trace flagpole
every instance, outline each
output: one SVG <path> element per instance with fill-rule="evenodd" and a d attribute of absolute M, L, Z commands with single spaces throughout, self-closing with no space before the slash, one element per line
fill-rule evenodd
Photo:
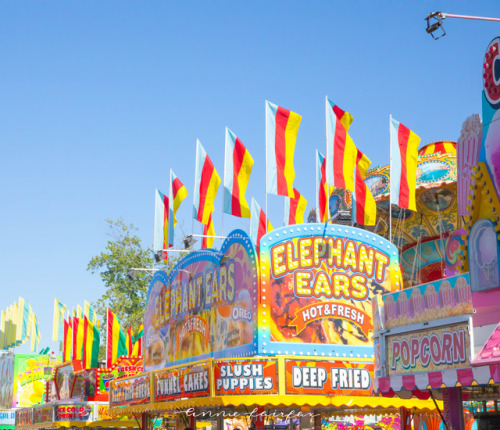
<path fill-rule="evenodd" d="M 267 139 L 268 135 L 267 124 L 267 105 L 268 101 L 266 99 L 265 104 L 265 143 L 266 165 L 265 186 L 265 209 L 266 207 L 265 214 L 267 220 L 268 214 L 268 202 L 267 189 L 268 189 L 267 185 L 268 177 L 267 179 L 268 173 L 268 152 L 267 148 L 268 144 Z M 268 222 L 266 222 L 266 233 L 267 235 Z"/>
<path fill-rule="evenodd" d="M 224 169 L 223 190 L 223 195 L 222 210 L 221 231 L 221 236 L 224 236 L 223 230 L 224 226 L 224 220 L 225 200 L 225 187 L 227 170 L 226 167 L 226 162 L 227 152 L 226 154 L 227 138 L 228 129 L 226 126 L 226 135 L 225 150 L 224 165 Z"/>
<path fill-rule="evenodd" d="M 316 190 L 316 221 L 320 220 L 321 223 L 321 221 L 319 211 L 319 195 L 318 176 L 318 151 L 316 148 L 316 153 L 315 162 L 316 166 L 315 167 L 316 176 L 315 180 Z"/>
<path fill-rule="evenodd" d="M 390 186 L 389 191 L 389 230 L 390 228 L 389 235 L 389 241 L 392 242 L 392 194 L 391 192 L 392 186 Z M 391 130 L 392 118 L 392 114 L 390 114 L 390 129 L 389 127 L 390 135 L 390 173 L 389 177 L 391 185 L 394 178 L 391 177 L 392 173 L 392 137 Z"/>
<path fill-rule="evenodd" d="M 192 233 L 194 233 L 194 224 L 195 214 L 194 212 L 195 208 L 196 188 L 196 177 L 198 169 L 198 140 L 197 138 L 196 146 L 195 172 L 194 184 L 193 197 L 193 207 L 192 226 Z"/>

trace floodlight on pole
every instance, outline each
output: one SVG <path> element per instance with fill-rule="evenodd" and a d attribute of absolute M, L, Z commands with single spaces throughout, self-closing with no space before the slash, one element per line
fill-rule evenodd
<path fill-rule="evenodd" d="M 442 25 L 444 18 L 450 18 L 467 19 L 487 21 L 500 22 L 500 18 L 473 16 L 451 14 L 445 13 L 439 11 L 437 12 L 431 13 L 424 19 L 427 21 L 427 25 L 426 32 L 432 36 L 434 41 L 447 34 Z M 440 29 L 442 33 L 437 35 L 434 33 Z"/>
<path fill-rule="evenodd" d="M 162 269 L 146 268 L 132 268 L 127 271 L 127 275 L 128 279 L 132 281 L 136 279 L 137 277 L 137 272 L 141 272 L 139 271 L 145 272 L 150 275 L 152 276 L 157 271 Z"/>

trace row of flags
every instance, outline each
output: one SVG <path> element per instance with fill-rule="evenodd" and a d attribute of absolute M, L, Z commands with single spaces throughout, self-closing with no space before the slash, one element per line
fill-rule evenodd
<path fill-rule="evenodd" d="M 88 319 L 87 315 L 82 318 L 76 317 L 69 317 L 63 321 L 64 329 L 63 352 L 63 361 L 81 360 L 84 368 L 96 368 L 98 364 L 99 349 L 100 343 L 100 335 L 99 328 Z"/>
<path fill-rule="evenodd" d="M 353 116 L 336 105 L 326 97 L 326 157 L 317 150 L 316 155 L 316 205 L 317 217 L 322 223 L 330 220 L 329 199 L 335 188 L 343 188 L 352 194 L 352 221 L 360 225 L 373 226 L 376 221 L 376 206 L 374 198 L 364 179 L 372 161 L 357 148 L 348 131 L 353 121 Z M 266 194 L 285 196 L 285 225 L 303 223 L 307 201 L 294 186 L 295 173 L 293 161 L 301 115 L 266 101 Z M 224 173 L 223 212 L 242 218 L 251 218 L 250 235 L 258 246 L 261 237 L 272 228 L 267 216 L 253 197 L 250 210 L 245 195 L 254 161 L 248 150 L 234 133 L 226 127 Z M 407 209 L 416 210 L 415 198 L 416 170 L 420 138 L 414 132 L 390 117 L 391 153 L 391 203 Z M 202 145 L 198 139 L 196 153 L 195 182 L 193 204 L 193 218 L 203 224 L 203 248 L 212 246 L 215 233 L 213 223 L 214 202 L 221 182 L 220 176 Z M 173 246 L 175 215 L 181 202 L 188 194 L 186 188 L 171 171 L 169 198 L 157 190 L 155 224 L 155 252 L 162 250 L 166 261 L 168 247 Z M 173 177 L 179 183 L 174 187 Z M 176 202 L 170 207 L 172 201 Z"/>
<path fill-rule="evenodd" d="M 66 311 L 68 311 L 67 317 L 82 319 L 85 317 L 91 322 L 99 328 L 101 323 L 98 321 L 97 314 L 89 302 L 85 301 L 83 308 L 79 304 L 69 312 L 69 308 L 55 297 L 54 302 L 53 325 L 52 340 L 56 342 L 63 342 L 64 338 L 64 323 Z"/>
<path fill-rule="evenodd" d="M 142 352 L 143 324 L 141 324 L 136 334 L 134 334 L 131 328 L 130 323 L 126 333 L 122 328 L 118 318 L 109 308 L 107 311 L 107 326 L 106 365 L 109 369 L 116 362 L 119 357 L 123 355 L 128 356 L 140 356 Z"/>
<path fill-rule="evenodd" d="M 97 368 L 100 344 L 100 325 L 96 314 L 86 301 L 84 308 L 78 307 L 75 313 L 67 312 L 67 317 L 64 316 L 68 308 L 55 298 L 54 307 L 54 318 L 53 341 L 62 340 L 63 361 L 81 360 L 85 368 Z M 106 327 L 106 357 L 107 367 L 111 367 L 121 355 L 136 356 L 141 356 L 142 346 L 143 327 L 142 323 L 137 333 L 133 333 L 130 324 L 126 332 L 121 328 L 119 320 L 113 312 L 108 309 Z M 62 328 L 62 338 L 59 337 Z"/>
<path fill-rule="evenodd" d="M 41 335 L 37 319 L 30 304 L 22 298 L 20 296 L 18 301 L 1 311 L 0 326 L 0 350 L 8 350 L 14 347 L 22 345 L 31 339 L 31 351 L 37 350 L 41 339 Z"/>

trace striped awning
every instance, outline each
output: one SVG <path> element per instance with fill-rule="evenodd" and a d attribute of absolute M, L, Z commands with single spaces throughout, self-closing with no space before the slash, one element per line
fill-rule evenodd
<path fill-rule="evenodd" d="M 453 369 L 448 369 L 440 371 L 388 376 L 374 379 L 375 390 L 380 393 L 385 393 L 405 391 L 423 390 L 464 386 L 484 385 L 500 383 L 500 365 L 491 365 L 487 366 L 483 366 Z"/>

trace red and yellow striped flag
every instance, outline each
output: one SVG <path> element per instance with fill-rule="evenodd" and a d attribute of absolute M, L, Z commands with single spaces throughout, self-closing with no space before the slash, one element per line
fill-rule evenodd
<path fill-rule="evenodd" d="M 212 217 L 212 214 L 210 214 L 209 221 L 207 225 L 204 225 L 202 243 L 202 249 L 207 248 L 211 248 L 213 245 L 215 238 L 210 236 L 215 236 L 215 232 L 214 225 Z"/>
<path fill-rule="evenodd" d="M 73 331 L 72 318 L 68 316 L 68 321 L 64 320 L 64 329 L 63 352 L 63 362 L 67 362 L 72 360 L 72 355 L 73 335 Z"/>
<path fill-rule="evenodd" d="M 127 331 L 126 334 L 126 345 L 128 353 L 129 356 L 132 352 L 133 348 L 133 336 L 132 331 L 130 323 Z"/>
<path fill-rule="evenodd" d="M 254 161 L 249 152 L 238 137 L 230 130 L 226 127 L 225 150 L 224 190 L 224 212 L 238 217 L 247 218 L 251 217 L 250 209 L 245 197 L 245 193 L 247 188 Z"/>
<path fill-rule="evenodd" d="M 116 361 L 120 356 L 124 355 L 128 355 L 127 347 L 126 342 L 126 336 L 120 326 L 120 322 L 116 316 L 112 311 L 108 309 L 107 314 L 107 367 L 110 368 Z"/>
<path fill-rule="evenodd" d="M 257 255 L 259 255 L 259 246 L 261 238 L 268 232 L 273 230 L 273 227 L 267 217 L 264 211 L 260 207 L 260 206 L 254 198 L 252 198 L 252 215 L 250 223 L 250 238 L 252 239 L 256 246 Z"/>
<path fill-rule="evenodd" d="M 298 224 L 304 223 L 304 215 L 306 208 L 307 204 L 307 200 L 294 188 L 295 198 L 286 198 L 285 203 L 285 214 L 288 213 L 287 225 Z"/>
<path fill-rule="evenodd" d="M 298 114 L 266 101 L 266 192 L 289 197 L 294 197 L 293 188 L 295 173 L 293 162 L 296 140 L 302 117 Z"/>
<path fill-rule="evenodd" d="M 82 360 L 83 356 L 84 334 L 84 320 L 81 318 L 73 318 L 73 347 L 72 360 Z"/>
<path fill-rule="evenodd" d="M 320 222 L 326 222 L 330 219 L 329 206 L 329 200 L 331 193 L 331 187 L 327 184 L 326 177 L 326 159 L 317 149 L 316 154 L 316 186 L 317 206 L 317 210 L 318 218 Z"/>
<path fill-rule="evenodd" d="M 357 153 L 355 175 L 355 190 L 352 195 L 353 199 L 352 208 L 352 221 L 361 225 L 375 225 L 376 219 L 376 206 L 374 198 L 368 186 L 364 181 L 366 174 L 371 162 L 366 155 L 364 155 L 358 148 Z"/>
<path fill-rule="evenodd" d="M 356 161 L 356 147 L 352 139 L 347 131 L 352 123 L 352 115 L 340 109 L 330 100 L 326 97 L 326 119 L 327 141 L 327 167 L 326 171 L 327 177 L 327 183 L 332 186 L 346 189 L 350 191 L 354 191 L 354 172 Z"/>
<path fill-rule="evenodd" d="M 174 246 L 174 227 L 177 225 L 176 214 L 183 200 L 187 197 L 188 193 L 187 189 L 173 171 L 174 170 L 170 170 L 170 188 L 169 192 L 170 200 L 169 212 L 168 227 L 169 228 L 168 239 L 169 246 Z"/>
<path fill-rule="evenodd" d="M 203 224 L 207 225 L 209 221 L 209 218 L 214 211 L 214 203 L 221 180 L 212 162 L 205 151 L 199 140 L 197 142 L 195 177 L 194 204 L 194 212 L 193 217 Z"/>
<path fill-rule="evenodd" d="M 400 207 L 416 211 L 416 176 L 418 156 L 418 148 L 421 138 L 408 128 L 391 117 L 390 123 L 391 159 L 390 184 L 390 196 L 391 204 L 395 204 Z"/>
<path fill-rule="evenodd" d="M 141 324 L 137 333 L 134 337 L 133 340 L 133 349 L 132 356 L 141 356 L 142 354 L 142 346 L 143 328 L 143 324 L 141 321 Z"/>
<path fill-rule="evenodd" d="M 84 325 L 83 356 L 82 358 L 83 362 L 83 367 L 87 369 L 90 368 L 96 368 L 98 365 L 98 360 L 100 341 L 100 336 L 99 329 L 85 316 L 83 321 Z"/>

